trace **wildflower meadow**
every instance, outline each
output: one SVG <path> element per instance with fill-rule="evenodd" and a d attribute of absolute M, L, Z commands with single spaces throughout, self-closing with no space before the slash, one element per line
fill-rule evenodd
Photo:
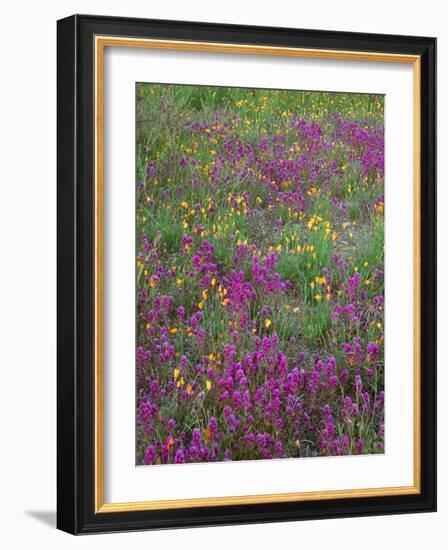
<path fill-rule="evenodd" d="M 384 391 L 384 96 L 377 95 L 150 84 L 136 84 L 136 464 L 143 465 L 384 453 Z"/>

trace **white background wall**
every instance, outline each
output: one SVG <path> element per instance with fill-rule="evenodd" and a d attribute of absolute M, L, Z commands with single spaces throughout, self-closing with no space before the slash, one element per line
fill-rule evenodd
<path fill-rule="evenodd" d="M 425 547 L 446 548 L 448 512 L 447 438 L 448 410 L 442 393 L 448 384 L 445 346 L 448 302 L 445 275 L 448 264 L 446 241 L 448 221 L 444 206 L 448 202 L 446 153 L 447 149 L 448 43 L 444 3 L 437 0 L 397 2 L 386 1 L 322 0 L 315 2 L 247 0 L 203 1 L 168 0 L 164 2 L 103 0 L 51 2 L 16 1 L 3 4 L 1 18 L 0 147 L 0 366 L 2 377 L 0 388 L 0 540 L 4 548 L 19 548 L 34 544 L 44 548 L 121 548 L 125 545 L 165 548 L 243 548 L 247 545 L 257 548 L 270 548 L 282 545 L 288 548 L 391 548 L 396 545 L 407 550 Z M 437 36 L 439 57 L 438 93 L 439 99 L 439 286 L 439 513 L 412 515 L 139 533 L 74 538 L 55 530 L 55 517 L 56 301 L 55 296 L 56 208 L 56 20 L 74 13 L 90 13 L 141 17 L 401 34 Z"/>

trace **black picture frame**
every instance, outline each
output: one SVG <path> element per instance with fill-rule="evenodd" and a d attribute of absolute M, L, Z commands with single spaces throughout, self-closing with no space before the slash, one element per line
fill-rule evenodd
<path fill-rule="evenodd" d="M 58 451 L 57 462 L 57 527 L 71 534 L 299 520 L 436 511 L 436 42 L 435 38 L 262 27 L 78 15 L 57 21 L 57 91 L 58 95 L 57 118 L 57 191 L 58 273 L 57 308 L 58 323 L 57 422 Z M 421 381 L 421 489 L 419 494 L 189 508 L 95 513 L 94 423 L 95 409 L 94 373 L 94 282 L 95 258 L 94 235 L 95 210 L 94 205 L 94 53 L 92 45 L 96 35 L 195 41 L 221 43 L 419 55 L 421 60 L 421 206 L 420 230 L 421 238 Z"/>

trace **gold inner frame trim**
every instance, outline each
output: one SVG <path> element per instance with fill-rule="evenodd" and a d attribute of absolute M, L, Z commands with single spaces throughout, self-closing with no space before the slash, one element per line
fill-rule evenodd
<path fill-rule="evenodd" d="M 174 509 L 217 506 L 308 501 L 419 494 L 421 490 L 420 395 L 421 358 L 420 347 L 420 272 L 421 268 L 420 201 L 421 185 L 420 166 L 421 144 L 420 124 L 421 118 L 421 61 L 420 56 L 384 53 L 268 46 L 187 41 L 129 38 L 110 36 L 96 36 L 94 43 L 95 69 L 95 209 L 95 264 L 94 291 L 95 295 L 94 394 L 95 401 L 94 444 L 95 451 L 94 482 L 95 489 L 94 504 L 95 513 L 102 513 Z M 413 485 L 390 487 L 253 495 L 133 502 L 105 503 L 104 498 L 104 52 L 106 47 L 138 48 L 217 53 L 226 53 L 357 61 L 413 64 L 413 246 L 414 254 L 413 277 L 413 332 L 414 336 L 413 367 Z"/>

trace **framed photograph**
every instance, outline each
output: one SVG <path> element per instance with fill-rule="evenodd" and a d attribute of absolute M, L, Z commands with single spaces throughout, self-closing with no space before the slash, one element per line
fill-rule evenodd
<path fill-rule="evenodd" d="M 436 40 L 431 38 L 74 15 L 58 23 L 58 528 L 73 534 L 434 511 L 436 507 L 436 137 L 435 113 Z"/>

